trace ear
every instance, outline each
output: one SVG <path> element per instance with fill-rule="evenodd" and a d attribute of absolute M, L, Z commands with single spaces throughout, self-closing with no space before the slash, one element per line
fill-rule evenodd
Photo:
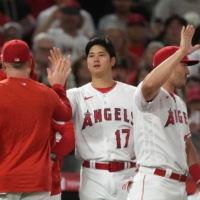
<path fill-rule="evenodd" d="M 6 66 L 3 60 L 2 63 L 2 67 L 5 72 L 6 70 Z"/>
<path fill-rule="evenodd" d="M 111 60 L 111 66 L 113 67 L 114 66 L 116 62 L 116 58 L 114 57 L 112 57 Z"/>
<path fill-rule="evenodd" d="M 29 75 L 31 71 L 32 59 L 30 59 L 27 70 L 27 71 Z"/>

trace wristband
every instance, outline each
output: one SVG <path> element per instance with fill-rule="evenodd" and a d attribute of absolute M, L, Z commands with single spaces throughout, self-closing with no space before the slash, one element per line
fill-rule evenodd
<path fill-rule="evenodd" d="M 198 163 L 191 165 L 189 168 L 189 170 L 190 174 L 195 181 L 197 185 L 200 184 L 200 163 Z"/>
<path fill-rule="evenodd" d="M 51 159 L 52 161 L 56 161 L 57 159 L 57 155 L 56 154 L 52 152 L 51 155 Z"/>

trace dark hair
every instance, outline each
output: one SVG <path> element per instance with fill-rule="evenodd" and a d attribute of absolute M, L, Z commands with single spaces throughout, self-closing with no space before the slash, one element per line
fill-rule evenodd
<path fill-rule="evenodd" d="M 191 76 L 187 78 L 186 82 L 187 84 L 192 81 L 200 83 L 200 78 L 195 76 Z"/>
<path fill-rule="evenodd" d="M 173 15 L 168 18 L 167 19 L 165 22 L 165 28 L 166 28 L 175 20 L 176 20 L 183 26 L 187 26 L 187 21 L 182 17 L 178 15 Z"/>
<path fill-rule="evenodd" d="M 95 45 L 99 45 L 104 47 L 109 54 L 110 56 L 110 58 L 115 57 L 116 57 L 116 54 L 114 46 L 112 42 L 107 38 L 95 38 L 91 40 L 87 43 L 87 44 L 85 48 L 85 52 L 87 56 L 88 56 L 90 49 Z"/>

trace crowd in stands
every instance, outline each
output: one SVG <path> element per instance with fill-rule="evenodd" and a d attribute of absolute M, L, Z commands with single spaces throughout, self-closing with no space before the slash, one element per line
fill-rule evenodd
<path fill-rule="evenodd" d="M 38 75 L 38 81 L 48 85 L 46 68 L 53 68 L 48 58 L 50 50 L 54 47 L 60 48 L 64 57 L 71 55 L 72 59 L 72 72 L 69 77 L 66 85 L 68 89 L 81 86 L 91 81 L 90 73 L 88 71 L 85 53 L 85 46 L 90 39 L 96 37 L 106 37 L 110 38 L 114 45 L 116 50 L 117 60 L 116 64 L 113 68 L 113 75 L 114 79 L 131 85 L 137 86 L 153 68 L 153 56 L 157 51 L 166 46 L 172 45 L 179 46 L 180 42 L 180 32 L 183 26 L 189 24 L 193 24 L 196 30 L 193 40 L 193 44 L 200 43 L 200 1 L 196 0 L 39 0 L 0 0 L 0 52 L 5 42 L 14 39 L 21 39 L 27 42 L 31 50 L 31 53 L 35 61 L 35 69 Z M 189 67 L 190 74 L 188 77 L 186 87 L 182 90 L 175 91 L 185 102 L 188 108 L 190 129 L 192 134 L 191 138 L 198 152 L 199 160 L 200 158 L 200 64 Z M 63 171 L 79 171 L 80 164 L 78 160 L 74 160 L 73 152 L 64 160 L 63 167 Z M 189 55 L 190 58 L 200 60 L 200 49 Z"/>

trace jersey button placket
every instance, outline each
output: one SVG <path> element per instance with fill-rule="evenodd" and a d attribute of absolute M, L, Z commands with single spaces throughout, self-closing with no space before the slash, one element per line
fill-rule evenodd
<path fill-rule="evenodd" d="M 103 94 L 104 102 L 104 104 L 107 104 L 106 100 L 106 96 L 107 95 Z"/>

